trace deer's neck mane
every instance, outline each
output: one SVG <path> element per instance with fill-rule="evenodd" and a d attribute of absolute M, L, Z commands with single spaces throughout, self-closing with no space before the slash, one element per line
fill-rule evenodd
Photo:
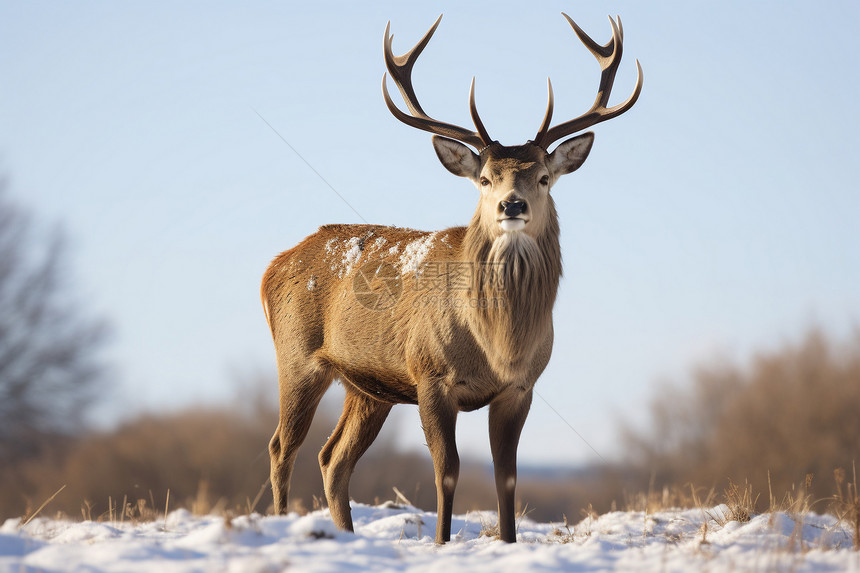
<path fill-rule="evenodd" d="M 475 273 L 470 289 L 465 293 L 469 298 L 467 321 L 481 344 L 491 365 L 497 374 L 507 379 L 522 378 L 530 368 L 535 353 L 552 331 L 552 311 L 562 270 L 558 223 L 554 208 L 550 207 L 550 213 L 543 233 L 534 238 L 522 232 L 505 233 L 494 239 L 481 226 L 476 215 L 468 227 L 463 245 L 465 257 L 474 265 Z"/>

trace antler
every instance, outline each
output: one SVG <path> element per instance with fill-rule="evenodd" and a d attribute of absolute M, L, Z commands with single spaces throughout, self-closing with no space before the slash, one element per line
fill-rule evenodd
<path fill-rule="evenodd" d="M 605 45 L 598 44 L 591 38 L 566 14 L 562 14 L 570 24 L 581 41 L 597 59 L 602 71 L 597 97 L 592 107 L 585 114 L 549 129 L 553 110 L 553 94 L 551 84 L 548 79 L 548 102 L 546 114 L 534 142 L 545 149 L 551 144 L 561 138 L 617 116 L 630 109 L 638 99 L 643 85 L 643 72 L 637 58 L 637 82 L 632 94 L 626 101 L 613 107 L 607 107 L 616 73 L 621 60 L 623 48 L 623 30 L 620 18 L 616 21 L 610 17 L 613 35 L 611 40 Z"/>
<path fill-rule="evenodd" d="M 392 114 L 401 121 L 413 127 L 457 140 L 470 145 L 479 150 L 493 142 L 479 117 L 475 103 L 474 90 L 475 81 L 473 77 L 470 92 L 470 112 L 478 132 L 432 119 L 424 112 L 414 92 L 411 77 L 412 68 L 441 21 L 441 14 L 434 24 L 419 42 L 408 52 L 400 56 L 393 55 L 391 47 L 393 36 L 389 34 L 390 22 L 386 25 L 384 43 L 384 56 L 387 69 L 398 87 L 411 114 L 406 114 L 397 107 L 392 100 L 387 89 L 387 74 L 384 75 L 382 85 L 385 102 Z"/>

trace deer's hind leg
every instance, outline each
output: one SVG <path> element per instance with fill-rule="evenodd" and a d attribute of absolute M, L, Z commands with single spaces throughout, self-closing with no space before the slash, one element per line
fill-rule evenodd
<path fill-rule="evenodd" d="M 351 475 L 357 462 L 376 438 L 393 405 L 376 400 L 345 384 L 346 391 L 343 412 L 334 431 L 320 452 L 319 459 L 326 495 L 333 521 L 340 530 L 354 531 L 349 504 L 349 483 Z"/>
<path fill-rule="evenodd" d="M 269 445 L 271 468 L 270 475 L 274 500 L 275 515 L 287 513 L 291 474 L 298 450 L 305 439 L 319 403 L 332 381 L 332 374 L 328 368 L 308 365 L 303 368 L 296 365 L 279 367 L 280 412 L 278 425 Z"/>

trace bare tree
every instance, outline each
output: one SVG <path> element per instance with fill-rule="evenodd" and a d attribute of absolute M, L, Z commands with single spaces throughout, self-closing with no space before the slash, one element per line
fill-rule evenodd
<path fill-rule="evenodd" d="M 34 226 L 31 216 L 8 197 L 6 180 L 0 180 L 0 468 L 35 455 L 52 439 L 68 434 L 80 426 L 87 407 L 93 400 L 98 382 L 105 370 L 98 354 L 105 339 L 106 330 L 104 322 L 86 317 L 70 293 L 63 236 L 58 228 L 44 235 Z"/>

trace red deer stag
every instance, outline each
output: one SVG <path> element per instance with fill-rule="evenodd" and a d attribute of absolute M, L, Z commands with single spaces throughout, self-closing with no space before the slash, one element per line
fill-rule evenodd
<path fill-rule="evenodd" d="M 549 190 L 559 177 L 582 166 L 595 138 L 591 132 L 568 139 L 549 152 L 552 142 L 624 113 L 634 105 L 642 89 L 643 73 L 637 61 L 638 75 L 634 93 L 620 105 L 607 107 L 622 53 L 622 23 L 611 19 L 612 39 L 605 45 L 598 44 L 565 14 L 579 39 L 596 57 L 602 70 L 596 101 L 584 115 L 550 128 L 554 97 L 550 83 L 547 111 L 535 139 L 519 146 L 504 146 L 491 138 L 477 114 L 472 80 L 470 110 L 477 132 L 433 119 L 424 112 L 412 87 L 411 70 L 440 22 L 442 16 L 409 53 L 393 56 L 388 26 L 384 38 L 384 61 L 410 112 L 402 112 L 391 99 L 383 76 L 383 97 L 392 114 L 405 124 L 433 133 L 432 143 L 442 164 L 453 174 L 471 179 L 480 192 L 479 204 L 468 226 L 428 232 L 376 225 L 327 225 L 275 259 L 262 278 L 262 299 L 276 348 L 280 398 L 280 421 L 269 446 L 275 513 L 286 513 L 292 468 L 320 399 L 335 377 L 341 380 L 347 393 L 340 421 L 318 456 L 332 519 L 340 529 L 353 531 L 348 489 L 353 467 L 374 440 L 394 403 L 417 404 L 434 466 L 438 513 L 436 543 L 450 540 L 452 504 L 460 467 L 455 441 L 456 414 L 489 405 L 489 429 L 496 484 L 501 540 L 515 542 L 516 453 L 520 434 L 531 404 L 533 387 L 550 359 L 553 341 L 552 311 L 562 270 L 557 213 Z"/>

